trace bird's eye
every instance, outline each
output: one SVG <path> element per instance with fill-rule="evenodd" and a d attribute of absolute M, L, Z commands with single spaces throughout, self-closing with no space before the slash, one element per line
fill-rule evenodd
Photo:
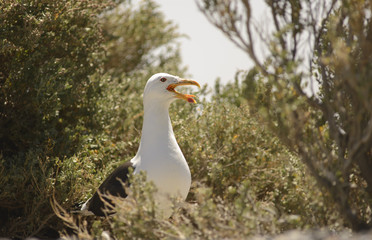
<path fill-rule="evenodd" d="M 160 79 L 161 82 L 165 82 L 167 79 L 163 77 L 163 78 Z"/>

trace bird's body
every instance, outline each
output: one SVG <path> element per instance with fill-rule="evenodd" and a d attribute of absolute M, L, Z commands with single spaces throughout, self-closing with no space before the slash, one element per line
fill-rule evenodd
<path fill-rule="evenodd" d="M 171 123 L 168 109 L 170 105 L 176 98 L 180 98 L 190 102 L 195 102 L 192 95 L 187 95 L 176 92 L 174 88 L 180 85 L 200 85 L 196 82 L 191 80 L 184 80 L 168 74 L 161 73 L 153 75 L 147 82 L 144 93 L 144 113 L 142 133 L 140 145 L 136 155 L 131 161 L 124 164 L 119 167 L 106 178 L 92 198 L 84 205 L 82 210 L 87 210 L 92 212 L 96 215 L 103 216 L 107 214 L 102 210 L 105 206 L 100 196 L 100 193 L 107 193 L 125 198 L 127 195 L 123 187 L 121 182 L 127 182 L 128 178 L 129 168 L 133 167 L 133 173 L 137 174 L 142 171 L 146 173 L 147 180 L 153 182 L 156 187 L 157 191 L 154 196 L 156 201 L 159 214 L 164 217 L 168 217 L 172 214 L 171 207 L 171 198 L 175 197 L 185 200 L 189 191 L 191 183 L 191 175 L 188 165 L 176 140 Z M 109 199 L 104 200 L 109 201 Z"/>

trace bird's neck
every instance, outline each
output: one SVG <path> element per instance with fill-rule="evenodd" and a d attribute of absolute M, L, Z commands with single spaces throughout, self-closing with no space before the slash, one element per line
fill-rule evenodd
<path fill-rule="evenodd" d="M 163 149 L 169 147 L 173 147 L 174 145 L 178 145 L 175 139 L 168 110 L 170 104 L 157 105 L 159 104 L 148 103 L 150 104 L 144 104 L 144 116 L 143 123 L 142 134 L 139 151 L 146 151 L 146 149 Z"/>

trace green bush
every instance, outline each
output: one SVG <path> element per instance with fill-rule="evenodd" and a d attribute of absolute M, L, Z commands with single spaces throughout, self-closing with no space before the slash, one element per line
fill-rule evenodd
<path fill-rule="evenodd" d="M 107 2 L 102 3 L 87 1 L 28 1 L 24 3 L 18 2 L 10 2 L 6 4 L 1 4 L 1 52 L 0 56 L 1 88 L 0 96 L 1 118 L 0 148 L 3 155 L 8 156 L 21 153 L 26 154 L 31 148 L 37 148 L 48 151 L 48 155 L 62 156 L 71 154 L 79 137 L 74 128 L 80 124 L 91 124 L 90 119 L 95 110 L 95 99 L 97 95 L 97 83 L 89 77 L 99 69 L 103 52 L 102 42 L 103 38 L 95 16 L 103 11 L 107 6 Z"/>
<path fill-rule="evenodd" d="M 186 77 L 186 72 L 181 63 L 176 39 L 181 36 L 173 24 L 165 20 L 153 1 L 142 1 L 139 6 L 126 2 L 118 6 L 110 2 L 88 1 L 53 1 L 1 4 L 1 35 L 0 98 L 0 153 L 0 236 L 24 238 L 28 236 L 57 237 L 58 233 L 72 234 L 71 229 L 80 239 L 101 238 L 104 230 L 117 238 L 239 238 L 259 234 L 272 234 L 295 228 L 326 227 L 337 231 L 344 225 L 325 196 L 314 187 L 315 183 L 296 156 L 283 146 L 263 124 L 258 109 L 249 108 L 243 96 L 252 89 L 244 89 L 239 81 L 223 86 L 218 83 L 210 101 L 198 100 L 202 104 L 194 105 L 179 101 L 171 105 L 170 112 L 176 137 L 190 166 L 193 180 L 191 191 L 185 203 L 177 203 L 177 209 L 171 220 L 155 219 L 151 185 L 141 183 L 142 175 L 130 190 L 142 193 L 133 195 L 135 201 L 126 201 L 118 206 L 119 214 L 107 219 L 69 214 L 76 204 L 87 200 L 110 172 L 122 162 L 130 160 L 136 153 L 140 139 L 143 113 L 141 97 L 146 80 L 155 72 L 166 72 Z M 205 86 L 196 96 L 205 98 Z M 151 29 L 151 35 L 144 34 Z"/>
<path fill-rule="evenodd" d="M 119 7 L 107 13 L 102 20 L 105 40 L 105 44 L 107 48 L 107 57 L 105 63 L 105 72 L 109 72 L 111 77 L 115 76 L 119 76 L 123 73 L 131 73 L 158 66 L 164 70 L 166 65 L 173 63 L 172 68 L 167 70 L 174 71 L 181 68 L 173 64 L 179 64 L 179 56 L 177 39 L 183 36 L 177 32 L 177 26 L 170 21 L 165 20 L 164 14 L 159 9 L 156 3 L 150 0 L 143 0 L 138 6 L 129 2 L 123 4 Z"/>
<path fill-rule="evenodd" d="M 290 150 L 298 154 L 321 189 L 331 196 L 346 224 L 355 231 L 372 230 L 372 174 L 371 154 L 372 148 L 372 113 L 370 105 L 372 94 L 372 60 L 371 1 L 361 0 L 348 0 L 327 2 L 321 0 L 307 1 L 301 0 L 265 1 L 270 17 L 265 18 L 257 28 L 253 14 L 253 1 L 237 0 L 231 5 L 231 1 L 217 0 L 211 1 L 201 0 L 196 2 L 209 21 L 224 33 L 227 37 L 250 57 L 255 65 L 251 71 L 241 75 L 247 86 L 244 92 L 254 110 L 259 112 L 269 127 Z M 265 49 L 265 54 L 260 53 L 261 48 Z"/>
<path fill-rule="evenodd" d="M 90 196 L 107 172 L 116 166 L 110 165 L 112 159 L 127 160 L 126 156 L 132 155 L 136 151 L 134 134 L 140 126 L 140 122 L 128 129 L 119 126 L 125 126 L 134 119 L 141 118 L 141 98 L 134 98 L 143 88 L 143 84 L 154 71 L 167 71 L 175 73 L 182 73 L 178 48 L 174 41 L 178 35 L 175 27 L 160 14 L 156 5 L 151 1 L 140 2 L 140 10 L 126 1 L 118 6 L 121 1 L 30 1 L 15 1 L 5 2 L 0 5 L 1 44 L 0 49 L 0 154 L 0 236 L 18 237 L 23 238 L 29 236 L 53 236 L 60 227 L 50 205 L 50 200 L 53 195 L 64 207 L 71 208 L 73 204 L 83 200 Z M 123 59 L 122 63 L 134 67 L 124 69 L 122 64 L 113 71 L 110 65 L 114 60 L 112 46 L 122 50 L 137 49 L 140 54 L 131 58 Z M 156 46 L 151 46 L 144 32 L 128 32 L 111 19 L 114 18 L 134 29 L 150 29 L 154 20 L 159 28 L 153 28 L 151 37 L 166 35 Z M 124 29 L 120 34 L 125 34 L 139 41 L 115 41 L 116 29 Z M 164 60 L 153 64 L 146 64 L 151 58 Z M 145 16 L 154 16 L 147 22 L 142 21 Z M 116 9 L 122 9 L 127 15 L 123 15 Z M 101 168 L 107 165 L 106 171 L 101 172 Z M 165 47 L 168 51 L 157 51 Z M 123 104 L 122 108 L 118 109 L 118 104 Z M 130 21 L 125 22 L 129 15 Z"/>
<path fill-rule="evenodd" d="M 99 97 L 99 79 L 91 77 L 102 67 L 101 59 L 103 55 L 102 36 L 98 23 L 97 15 L 103 12 L 109 5 L 109 1 L 85 1 L 11 1 L 0 5 L 1 16 L 0 81 L 1 86 L 0 97 L 0 123 L 1 181 L 2 190 L 0 195 L 1 235 L 23 237 L 38 233 L 53 216 L 49 203 L 49 197 L 55 191 L 63 196 L 70 191 L 71 184 L 64 181 L 63 189 L 58 187 L 59 171 L 65 157 L 72 156 L 79 147 L 80 140 L 94 124 L 93 116 L 96 111 L 96 102 Z"/>
<path fill-rule="evenodd" d="M 155 218 L 153 202 L 151 200 L 151 187 L 138 181 L 131 186 L 134 192 L 142 191 L 142 194 L 132 196 L 134 200 L 118 202 L 118 214 L 108 219 L 95 218 L 86 220 L 91 223 L 87 229 L 82 218 L 79 225 L 75 225 L 78 237 L 99 238 L 104 230 L 117 238 L 136 238 L 153 239 L 170 237 L 179 238 L 200 239 L 242 238 L 258 234 L 273 234 L 296 228 L 301 229 L 326 227 L 335 230 L 341 229 L 342 225 L 337 214 L 330 211 L 335 206 L 322 204 L 327 199 L 315 186 L 315 182 L 306 172 L 305 168 L 296 156 L 290 153 L 262 124 L 259 116 L 250 114 L 246 103 L 242 100 L 239 107 L 235 105 L 237 99 L 230 104 L 227 100 L 233 95 L 239 96 L 239 90 L 232 84 L 212 98 L 219 99 L 201 103 L 204 108 L 201 115 L 198 109 L 201 105 L 194 106 L 180 101 L 171 106 L 170 111 L 175 135 L 188 162 L 192 173 L 192 188 L 185 203 L 177 203 L 176 212 L 170 221 Z M 115 147 L 125 151 L 127 144 L 136 146 L 130 154 L 126 155 L 127 160 L 134 156 L 139 140 L 140 133 L 133 133 L 133 138 Z M 110 166 L 101 166 L 106 175 L 121 161 L 112 157 Z M 79 219 L 72 217 L 64 220 L 74 224 Z M 124 132 L 131 130 L 129 124 Z M 101 153 L 103 147 L 96 150 Z"/>

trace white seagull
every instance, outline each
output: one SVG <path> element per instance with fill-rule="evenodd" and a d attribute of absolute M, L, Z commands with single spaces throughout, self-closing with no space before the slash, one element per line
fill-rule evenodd
<path fill-rule="evenodd" d="M 194 95 L 181 94 L 174 89 L 178 86 L 189 85 L 201 86 L 196 81 L 183 79 L 166 73 L 157 73 L 148 80 L 144 90 L 143 98 L 144 112 L 142 134 L 139 148 L 135 157 L 128 162 L 123 164 L 113 171 L 105 180 L 98 189 L 96 193 L 84 204 L 81 210 L 84 212 L 90 212 L 98 216 L 103 216 L 113 213 L 112 208 L 105 203 L 113 203 L 108 199 L 100 194 L 109 194 L 125 198 L 128 196 L 120 181 L 127 183 L 128 179 L 129 168 L 133 168 L 133 173 L 137 174 L 143 170 L 146 174 L 147 180 L 153 182 L 157 189 L 154 197 L 156 202 L 159 216 L 166 218 L 170 217 L 172 213 L 172 205 L 171 198 L 176 197 L 185 200 L 189 191 L 191 183 L 191 176 L 189 167 L 175 137 L 171 123 L 168 110 L 171 103 L 177 99 L 182 99 L 195 104 Z"/>

